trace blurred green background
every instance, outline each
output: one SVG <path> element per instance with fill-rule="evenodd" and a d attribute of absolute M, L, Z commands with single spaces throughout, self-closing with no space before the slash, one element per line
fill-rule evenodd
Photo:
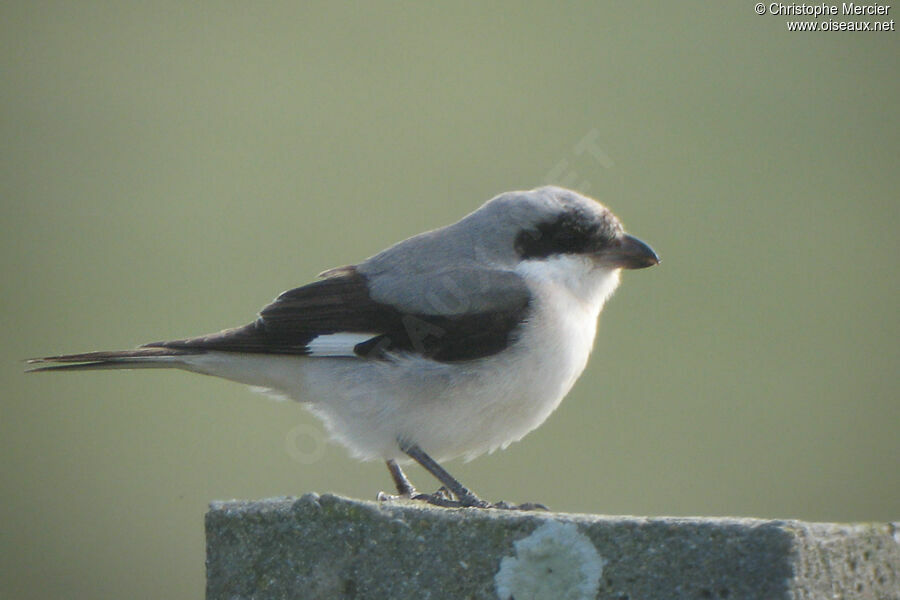
<path fill-rule="evenodd" d="M 113 372 L 24 376 L 19 360 L 33 355 L 122 348 L 244 324 L 280 291 L 309 281 L 325 268 L 357 261 L 406 236 L 454 221 L 497 193 L 553 182 L 577 188 L 605 202 L 664 258 L 660 268 L 628 273 L 603 315 L 594 357 L 577 387 L 543 427 L 505 451 L 447 468 L 488 499 L 543 502 L 558 510 L 643 515 L 729 515 L 833 521 L 886 520 L 900 518 L 897 268 L 900 173 L 900 49 L 898 33 L 787 33 L 784 17 L 755 15 L 749 2 L 442 4 L 4 2 L 0 11 L 2 55 L 2 237 L 0 460 L 0 598 L 199 598 L 204 582 L 203 515 L 209 500 L 332 492 L 369 499 L 391 482 L 382 464 L 352 462 L 298 404 L 272 402 L 235 384 L 178 372 Z M 422 489 L 436 486 L 422 471 L 412 471 Z"/>

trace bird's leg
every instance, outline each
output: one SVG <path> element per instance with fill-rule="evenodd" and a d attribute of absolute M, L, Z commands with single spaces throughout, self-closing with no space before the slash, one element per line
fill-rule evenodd
<path fill-rule="evenodd" d="M 390 501 L 404 499 L 412 499 L 419 495 L 412 483 L 407 477 L 395 460 L 389 458 L 386 463 L 397 490 L 397 495 L 387 494 L 383 492 L 379 492 L 375 498 L 379 501 Z"/>
<path fill-rule="evenodd" d="M 448 491 L 456 497 L 456 502 L 452 504 L 447 503 L 444 495 L 439 492 L 429 496 L 419 494 L 424 499 L 434 504 L 445 506 L 452 505 L 468 507 L 478 507 L 483 508 L 490 507 L 490 504 L 480 499 L 470 490 L 463 485 L 418 446 L 414 444 L 401 444 L 401 450 L 417 462 L 439 480 Z"/>
<path fill-rule="evenodd" d="M 398 493 L 402 497 L 407 497 L 411 498 L 418 492 L 394 459 L 388 459 L 386 463 Z"/>
<path fill-rule="evenodd" d="M 394 459 L 388 459 L 386 464 L 393 480 L 398 493 L 397 495 L 386 494 L 382 492 L 377 493 L 377 500 L 382 501 L 390 501 L 404 499 L 423 500 L 436 505 L 445 506 L 453 506 L 458 507 L 462 505 L 453 499 L 450 493 L 445 487 L 441 487 L 438 491 L 433 494 L 423 494 L 418 492 L 412 483 Z"/>
<path fill-rule="evenodd" d="M 436 492 L 432 494 L 424 494 L 417 491 L 395 460 L 389 459 L 386 463 L 398 493 L 397 497 L 380 492 L 376 498 L 381 501 L 387 501 L 403 499 L 421 500 L 437 506 L 456 508 L 468 507 L 506 509 L 510 510 L 548 510 L 544 505 L 536 503 L 528 503 L 520 505 L 513 505 L 506 502 L 490 503 L 480 499 L 470 490 L 463 485 L 418 446 L 401 442 L 400 449 L 417 462 L 434 476 L 442 483 L 442 487 Z"/>

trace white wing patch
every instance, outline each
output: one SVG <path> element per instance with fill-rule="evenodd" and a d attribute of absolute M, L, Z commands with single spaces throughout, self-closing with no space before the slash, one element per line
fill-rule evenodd
<path fill-rule="evenodd" d="M 380 335 L 376 333 L 336 333 L 320 335 L 310 342 L 307 347 L 310 356 L 319 357 L 354 357 L 358 356 L 353 352 L 356 345 L 369 340 Z"/>

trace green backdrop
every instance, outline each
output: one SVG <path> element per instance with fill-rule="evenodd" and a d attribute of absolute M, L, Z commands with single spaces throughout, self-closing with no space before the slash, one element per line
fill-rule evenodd
<path fill-rule="evenodd" d="M 329 492 L 368 498 L 391 483 L 381 463 L 357 463 L 325 439 L 317 422 L 296 404 L 273 402 L 238 385 L 189 374 L 163 371 L 24 376 L 20 359 L 53 353 L 121 348 L 243 324 L 280 291 L 309 281 L 324 268 L 355 262 L 408 235 L 452 222 L 499 192 L 552 182 L 575 187 L 610 205 L 632 232 L 652 244 L 664 259 L 660 268 L 624 274 L 622 287 L 605 309 L 592 362 L 572 393 L 543 427 L 506 451 L 447 467 L 485 498 L 543 502 L 558 510 L 643 515 L 729 515 L 847 521 L 900 518 L 897 270 L 900 174 L 900 39 L 896 32 L 788 32 L 785 16 L 756 15 L 751 2 L 417 3 L 5 2 L 1 6 L 0 257 L 2 268 L 0 378 L 0 598 L 197 598 L 204 587 L 203 513 L 209 500 Z M 422 471 L 411 471 L 423 489 L 434 486 Z"/>

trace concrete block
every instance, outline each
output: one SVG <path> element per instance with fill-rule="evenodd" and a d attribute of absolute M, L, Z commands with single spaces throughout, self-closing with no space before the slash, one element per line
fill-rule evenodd
<path fill-rule="evenodd" d="M 311 493 L 299 498 L 282 498 L 253 502 L 215 502 L 206 516 L 208 600 L 265 599 L 551 599 L 555 600 L 754 599 L 900 599 L 900 524 L 840 524 L 729 518 L 651 518 L 428 507 L 417 503 L 382 504 Z"/>

